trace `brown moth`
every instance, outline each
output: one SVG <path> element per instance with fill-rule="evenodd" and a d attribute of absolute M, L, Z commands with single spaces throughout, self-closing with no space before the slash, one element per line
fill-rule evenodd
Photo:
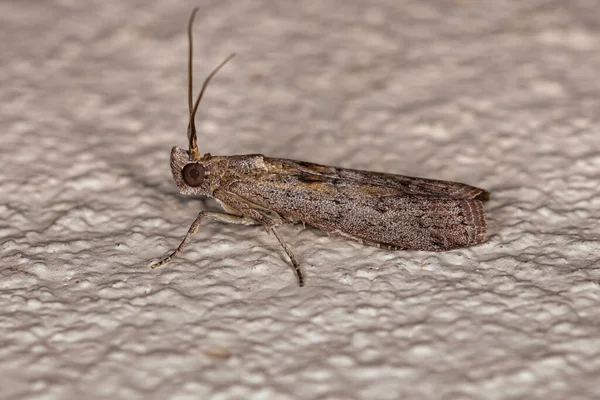
<path fill-rule="evenodd" d="M 216 199 L 226 212 L 201 211 L 176 250 L 151 268 L 156 268 L 166 264 L 179 254 L 197 232 L 202 219 L 207 218 L 229 223 L 246 225 L 259 224 L 275 236 L 287 254 L 296 272 L 300 286 L 304 286 L 304 279 L 295 256 L 275 227 L 285 223 L 305 223 L 329 233 L 336 233 L 364 244 L 388 250 L 410 250 L 443 251 L 479 244 L 485 239 L 486 227 L 483 202 L 490 198 L 486 190 L 460 183 L 341 168 L 292 160 L 266 157 L 259 154 L 228 156 L 212 156 L 207 153 L 201 156 L 198 151 L 195 124 L 195 115 L 207 85 L 220 68 L 232 58 L 233 53 L 207 77 L 195 102 L 192 97 L 192 26 L 197 9 L 193 9 L 188 26 L 189 49 L 188 54 L 188 93 L 189 115 L 188 134 L 189 150 L 172 147 L 170 163 L 173 177 L 182 194 L 210 196 Z"/>

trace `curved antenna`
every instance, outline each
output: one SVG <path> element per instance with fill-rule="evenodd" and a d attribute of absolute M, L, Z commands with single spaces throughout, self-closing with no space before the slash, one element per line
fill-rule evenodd
<path fill-rule="evenodd" d="M 223 66 L 236 55 L 232 54 L 228 57 L 218 66 L 211 73 L 205 80 L 195 103 L 193 104 L 192 94 L 193 88 L 193 75 L 192 71 L 193 55 L 193 40 L 192 29 L 194 20 L 199 8 L 195 7 L 192 11 L 188 24 L 188 41 L 189 45 L 188 52 L 188 104 L 189 116 L 188 129 L 189 151 L 190 160 L 195 161 L 200 159 L 197 146 L 197 138 L 195 124 L 195 115 L 206 88 L 210 81 Z"/>
<path fill-rule="evenodd" d="M 222 67 L 234 57 L 235 57 L 235 53 L 232 53 L 211 72 L 204 82 L 194 105 L 193 109 L 190 114 L 189 130 L 190 160 L 193 154 L 194 160 L 199 160 L 198 154 L 196 134 L 195 123 L 195 115 L 197 111 L 199 104 L 208 85 L 211 80 Z"/>

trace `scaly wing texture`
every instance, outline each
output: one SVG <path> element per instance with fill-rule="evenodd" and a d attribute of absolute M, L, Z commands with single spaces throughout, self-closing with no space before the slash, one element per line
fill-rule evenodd
<path fill-rule="evenodd" d="M 316 176 L 330 179 L 334 182 L 338 180 L 347 181 L 395 190 L 398 195 L 408 194 L 419 195 L 431 195 L 459 199 L 476 199 L 484 201 L 489 200 L 489 193 L 482 189 L 462 183 L 383 173 L 341 168 L 316 164 L 307 162 L 284 159 L 271 158 L 265 157 L 264 162 L 269 172 L 286 174 L 293 170 L 301 180 L 304 176 L 309 180 Z"/>
<path fill-rule="evenodd" d="M 343 169 L 296 162 L 288 160 L 265 159 L 266 170 L 238 177 L 235 182 L 228 186 L 227 191 L 257 206 L 275 211 L 290 221 L 301 221 L 328 232 L 333 232 L 362 241 L 367 244 L 389 248 L 440 251 L 477 244 L 485 239 L 485 220 L 482 201 L 477 199 L 488 194 L 484 190 L 457 183 Z"/>

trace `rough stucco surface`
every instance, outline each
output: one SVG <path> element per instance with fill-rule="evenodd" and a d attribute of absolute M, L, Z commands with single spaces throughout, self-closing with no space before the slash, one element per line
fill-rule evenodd
<path fill-rule="evenodd" d="M 239 55 L 212 83 L 199 115 L 200 149 L 218 155 L 257 153 L 349 167 L 460 181 L 490 189 L 488 241 L 474 248 L 442 253 L 382 251 L 295 225 L 279 230 L 295 250 L 307 278 L 307 287 L 300 288 L 277 242 L 262 229 L 206 222 L 184 256 L 168 267 L 150 271 L 149 265 L 177 244 L 200 209 L 218 209 L 215 201 L 181 197 L 171 179 L 168 160 L 171 145 L 186 145 L 186 24 L 192 3 L 180 1 L 75 2 L 74 0 L 0 2 L 0 71 L 2 115 L 0 122 L 0 247 L 0 398 L 58 399 L 374 399 L 425 398 L 448 399 L 599 399 L 600 353 L 600 17 L 595 0 L 494 2 L 456 1 L 201 1 L 196 30 L 196 84 L 231 51 Z"/>

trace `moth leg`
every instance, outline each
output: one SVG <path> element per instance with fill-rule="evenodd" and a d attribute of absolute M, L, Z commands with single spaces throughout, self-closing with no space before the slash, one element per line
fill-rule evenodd
<path fill-rule="evenodd" d="M 265 211 L 253 207 L 252 204 L 236 196 L 229 192 L 221 190 L 215 190 L 214 197 L 219 200 L 222 205 L 227 204 L 229 208 L 236 210 L 247 218 L 261 224 L 265 228 L 268 233 L 273 232 L 273 233 L 288 256 L 296 272 L 300 287 L 304 286 L 304 279 L 295 256 L 290 248 L 280 235 L 275 227 L 277 224 L 272 217 L 265 213 Z"/>
<path fill-rule="evenodd" d="M 213 194 L 213 197 L 218 200 L 221 205 L 227 210 L 234 210 L 236 214 L 240 214 L 262 225 L 268 233 L 270 232 L 270 228 L 277 224 L 273 219 L 273 218 L 267 215 L 262 211 L 253 207 L 250 203 L 226 191 L 216 189 Z"/>
<path fill-rule="evenodd" d="M 274 225 L 270 229 L 274 234 L 288 256 L 294 268 L 297 275 L 300 287 L 304 286 L 304 278 L 298 263 L 295 256 L 290 248 L 280 235 Z"/>
<path fill-rule="evenodd" d="M 167 264 L 171 261 L 173 257 L 179 255 L 192 238 L 197 232 L 202 219 L 207 218 L 223 222 L 235 224 L 248 225 L 255 224 L 255 221 L 247 217 L 224 213 L 201 211 L 196 218 L 190 227 L 185 237 L 176 249 L 176 250 L 160 261 L 151 265 L 151 268 L 154 269 Z"/>

